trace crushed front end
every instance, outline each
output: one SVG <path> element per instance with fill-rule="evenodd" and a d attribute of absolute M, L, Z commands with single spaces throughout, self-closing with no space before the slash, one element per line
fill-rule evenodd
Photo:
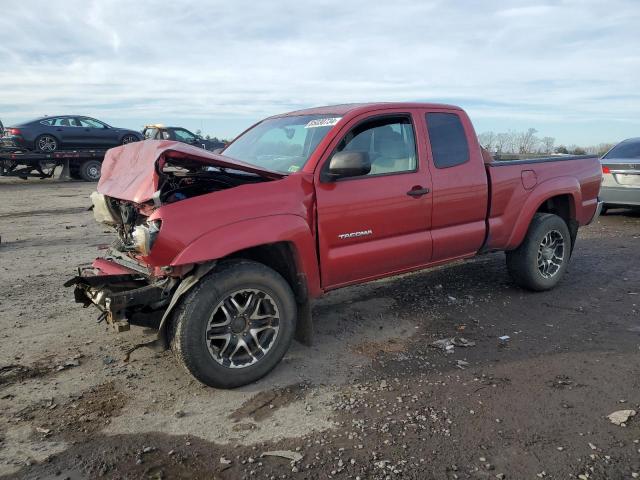
<path fill-rule="evenodd" d="M 215 262 L 172 266 L 171 260 L 191 241 L 191 237 L 181 238 L 181 228 L 163 225 L 163 208 L 170 208 L 183 201 L 244 185 L 264 182 L 276 174 L 262 175 L 252 167 L 232 164 L 229 160 L 201 149 L 174 142 L 146 141 L 109 150 L 104 161 L 98 191 L 91 195 L 93 214 L 97 222 L 113 230 L 116 235 L 106 253 L 91 264 L 80 266 L 75 276 L 64 284 L 69 287 L 75 286 L 75 301 L 87 307 L 93 304 L 100 310 L 99 321 L 105 320 L 118 331 L 128 330 L 131 324 L 159 329 L 162 337 L 162 326 L 172 308 L 184 293 L 209 271 Z M 177 218 L 181 217 L 187 209 L 179 209 Z"/>
<path fill-rule="evenodd" d="M 122 265 L 122 261 L 116 257 L 108 256 L 98 259 L 91 264 L 79 267 L 77 275 L 64 284 L 68 287 L 75 285 L 74 295 L 76 302 L 88 307 L 93 303 L 100 311 L 99 321 L 106 320 L 117 332 L 129 330 L 130 324 L 157 328 L 179 282 L 179 278 L 171 277 L 155 278 L 141 271 L 137 271 Z"/>

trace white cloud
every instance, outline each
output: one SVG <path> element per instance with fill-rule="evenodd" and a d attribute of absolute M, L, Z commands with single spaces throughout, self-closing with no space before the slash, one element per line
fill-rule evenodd
<path fill-rule="evenodd" d="M 557 1 L 540 4 L 512 1 L 506 9 L 502 1 L 471 2 L 401 1 L 383 4 L 365 1 L 202 2 L 198 4 L 181 0 L 162 5 L 155 1 L 60 2 L 26 0 L 5 10 L 0 18 L 0 117 L 18 120 L 46 113 L 75 112 L 134 121 L 172 118 L 197 119 L 235 118 L 252 121 L 266 115 L 311 105 L 376 100 L 428 100 L 456 102 L 469 109 L 477 124 L 507 129 L 512 121 L 528 121 L 541 131 L 547 126 L 567 130 L 569 123 L 599 122 L 603 125 L 601 141 L 615 138 L 622 123 L 639 129 L 640 38 L 637 34 L 640 6 L 636 0 L 586 1 Z M 579 125 L 573 132 L 576 141 L 582 141 Z"/>

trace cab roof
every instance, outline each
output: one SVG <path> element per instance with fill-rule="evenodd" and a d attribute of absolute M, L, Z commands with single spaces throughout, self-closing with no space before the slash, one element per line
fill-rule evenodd
<path fill-rule="evenodd" d="M 274 118 L 290 116 L 311 115 L 323 115 L 332 114 L 344 116 L 349 113 L 353 114 L 364 113 L 370 110 L 378 109 L 429 108 L 444 108 L 448 109 L 461 110 L 461 108 L 453 105 L 433 103 L 409 102 L 374 102 L 370 103 L 359 103 L 341 104 L 326 106 L 322 106 L 288 112 L 283 114 L 275 115 L 269 118 Z"/>

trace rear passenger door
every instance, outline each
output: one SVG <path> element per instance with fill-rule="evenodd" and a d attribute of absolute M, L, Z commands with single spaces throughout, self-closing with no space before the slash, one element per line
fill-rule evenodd
<path fill-rule="evenodd" d="M 431 257 L 430 217 L 431 203 L 429 174 L 423 159 L 426 150 L 416 141 L 414 116 L 409 113 L 385 113 L 381 115 L 367 116 L 354 119 L 344 128 L 331 145 L 316 174 L 316 189 L 320 262 L 323 288 L 331 288 L 410 269 L 428 263 Z M 323 178 L 322 172 L 326 170 L 333 154 L 341 151 L 359 151 L 368 153 L 371 163 L 371 171 L 368 175 L 345 178 L 333 181 Z"/>
<path fill-rule="evenodd" d="M 468 142 L 470 138 L 475 139 L 475 132 L 466 114 L 460 110 L 437 109 L 422 112 L 421 118 L 424 131 L 424 140 L 428 145 L 433 189 L 432 200 L 432 220 L 431 233 L 433 241 L 433 262 L 473 255 L 484 243 L 486 231 L 485 219 L 487 214 L 488 200 L 488 181 L 480 149 L 476 141 Z"/>

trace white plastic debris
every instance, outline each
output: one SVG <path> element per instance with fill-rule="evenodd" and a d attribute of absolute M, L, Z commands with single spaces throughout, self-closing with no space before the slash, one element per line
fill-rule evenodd
<path fill-rule="evenodd" d="M 447 353 L 454 353 L 454 347 L 472 347 L 476 345 L 476 342 L 470 341 L 463 337 L 452 337 L 438 340 L 431 343 L 431 346 L 439 349 Z"/>
<path fill-rule="evenodd" d="M 261 457 L 272 456 L 284 458 L 289 460 L 293 463 L 300 461 L 303 457 L 303 455 L 297 452 L 288 450 L 282 450 L 280 451 L 270 451 L 262 453 Z"/>
<path fill-rule="evenodd" d="M 607 418 L 615 425 L 623 426 L 630 418 L 636 415 L 636 410 L 619 410 L 609 414 Z"/>

